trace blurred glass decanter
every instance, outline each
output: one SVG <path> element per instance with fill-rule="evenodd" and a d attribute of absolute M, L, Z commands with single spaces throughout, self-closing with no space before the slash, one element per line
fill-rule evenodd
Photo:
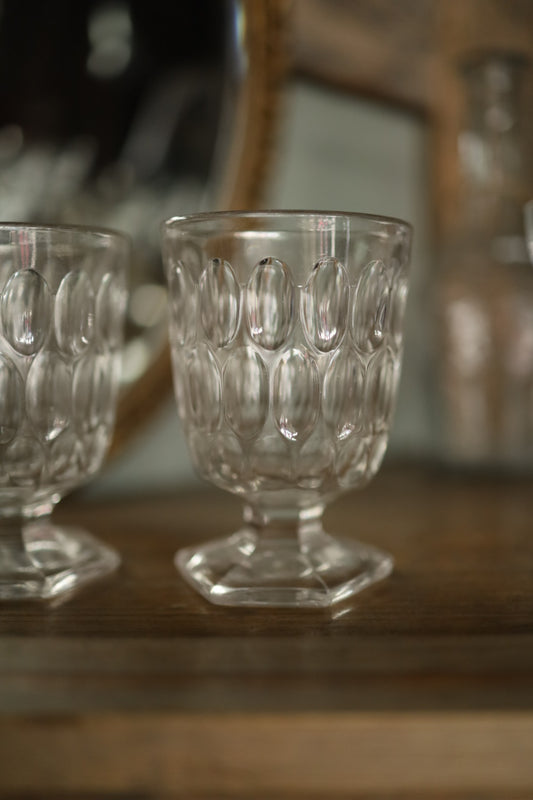
<path fill-rule="evenodd" d="M 462 186 L 456 233 L 443 246 L 437 293 L 438 325 L 436 364 L 439 374 L 439 431 L 442 457 L 451 465 L 479 469 L 513 469 L 533 466 L 533 271 L 528 261 L 524 232 L 523 203 L 532 194 L 524 141 L 523 77 L 527 61 L 519 54 L 487 52 L 463 61 L 460 72 L 464 84 L 465 114 L 458 141 Z"/>

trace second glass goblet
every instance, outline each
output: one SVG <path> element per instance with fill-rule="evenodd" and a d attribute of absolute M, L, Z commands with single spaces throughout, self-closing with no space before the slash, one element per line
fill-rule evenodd
<path fill-rule="evenodd" d="M 23 224 L 0 224 L 0 600 L 51 598 L 118 567 L 119 555 L 83 530 L 56 526 L 48 518 L 57 501 L 67 492 L 88 480 L 100 469 L 113 433 L 118 384 L 126 294 L 125 278 L 129 255 L 128 240 L 116 232 L 78 227 L 34 226 Z"/>
<path fill-rule="evenodd" d="M 224 212 L 169 219 L 163 226 L 163 253 L 170 295 L 170 331 L 177 406 L 193 461 L 202 477 L 244 498 L 244 527 L 229 537 L 179 551 L 175 560 L 183 576 L 211 602 L 228 605 L 327 606 L 386 576 L 392 568 L 391 556 L 354 540 L 338 540 L 324 531 L 321 520 L 325 505 L 340 493 L 364 485 L 375 475 L 384 456 L 399 376 L 411 230 L 407 222 L 353 213 L 284 212 Z"/>

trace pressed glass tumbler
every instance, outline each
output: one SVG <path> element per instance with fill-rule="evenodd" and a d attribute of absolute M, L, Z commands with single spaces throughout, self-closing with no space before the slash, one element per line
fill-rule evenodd
<path fill-rule="evenodd" d="M 170 297 L 170 336 L 177 407 L 194 465 L 202 477 L 244 499 L 244 527 L 228 537 L 177 552 L 176 563 L 183 576 L 211 602 L 228 605 L 327 606 L 358 591 L 391 572 L 391 556 L 352 539 L 340 540 L 325 532 L 321 520 L 325 505 L 342 492 L 363 486 L 374 476 L 384 456 L 399 377 L 411 231 L 409 224 L 397 220 L 354 213 L 284 212 L 222 212 L 169 219 L 163 226 L 163 252 Z"/>
<path fill-rule="evenodd" d="M 61 497 L 93 476 L 101 466 L 112 435 L 116 405 L 126 294 L 125 278 L 129 254 L 128 241 L 118 233 L 74 227 L 34 226 L 23 224 L 0 224 L 0 600 L 50 598 L 115 569 L 120 560 L 115 552 L 81 529 L 56 526 L 48 517 Z"/>

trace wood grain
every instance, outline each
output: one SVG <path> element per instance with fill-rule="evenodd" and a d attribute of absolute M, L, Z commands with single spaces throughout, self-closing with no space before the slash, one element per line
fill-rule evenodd
<path fill-rule="evenodd" d="M 430 716 L 394 714 L 374 715 L 255 715 L 252 725 L 248 717 L 234 714 L 169 717 L 167 714 L 124 717 L 113 715 L 61 720 L 57 725 L 50 722 L 14 726 L 8 721 L 0 723 L 3 744 L 2 781 L 10 790 L 25 791 L 39 785 L 67 793 L 74 791 L 136 793 L 148 786 L 155 794 L 179 789 L 186 798 L 221 791 L 231 797 L 278 796 L 350 796 L 350 792 L 402 794 L 431 791 L 464 792 L 517 792 L 530 789 L 533 784 L 532 734 L 533 720 L 520 714 L 476 717 L 441 714 Z M 32 771 L 16 769 L 23 754 L 31 754 Z M 56 752 L 62 753 L 62 760 L 49 757 Z"/>
<path fill-rule="evenodd" d="M 57 517 L 66 523 L 81 523 L 120 549 L 124 561 L 119 573 L 51 607 L 35 604 L 3 605 L 0 618 L 0 795 L 104 796 L 106 792 L 125 797 L 408 797 L 521 798 L 533 795 L 533 496 L 530 479 L 472 478 L 390 464 L 365 491 L 344 496 L 327 511 L 328 528 L 339 535 L 361 537 L 395 553 L 395 574 L 332 613 L 221 609 L 202 601 L 179 578 L 171 560 L 177 547 L 231 531 L 240 523 L 240 507 L 235 498 L 210 490 L 92 505 L 79 494 L 59 507 Z"/>

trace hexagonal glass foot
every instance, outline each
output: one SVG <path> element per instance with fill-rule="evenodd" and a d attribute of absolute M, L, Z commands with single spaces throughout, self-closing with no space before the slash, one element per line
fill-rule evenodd
<path fill-rule="evenodd" d="M 114 550 L 100 542 L 87 532 L 77 528 L 66 528 L 53 525 L 46 521 L 28 523 L 22 528 L 3 529 L 0 536 L 0 600 L 44 600 L 72 591 L 89 582 L 107 575 L 119 566 L 120 558 Z"/>
<path fill-rule="evenodd" d="M 184 578 L 210 602 L 221 605 L 244 606 L 328 607 L 359 592 L 366 587 L 390 574 L 394 562 L 389 555 L 371 546 L 352 540 L 338 540 L 323 532 L 319 519 L 305 525 L 298 525 L 298 536 L 284 535 L 283 528 L 270 529 L 267 535 L 262 534 L 252 525 L 246 526 L 230 537 L 209 542 L 201 546 L 182 549 L 176 554 L 175 563 Z"/>

